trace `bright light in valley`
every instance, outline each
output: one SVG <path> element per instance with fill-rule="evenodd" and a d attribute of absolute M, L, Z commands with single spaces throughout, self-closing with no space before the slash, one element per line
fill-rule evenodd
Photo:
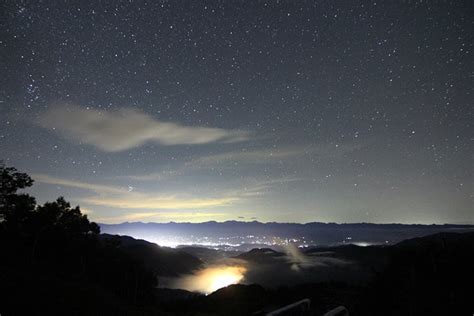
<path fill-rule="evenodd" d="M 186 276 L 179 279 L 172 287 L 175 288 L 185 289 L 189 291 L 199 292 L 209 294 L 219 289 L 233 284 L 237 284 L 242 281 L 247 270 L 244 266 L 236 265 L 237 266 L 220 265 L 216 266 L 211 266 L 200 271 L 193 275 Z"/>

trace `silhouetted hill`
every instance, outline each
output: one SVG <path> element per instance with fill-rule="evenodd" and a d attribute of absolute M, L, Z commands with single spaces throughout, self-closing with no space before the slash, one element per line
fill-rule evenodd
<path fill-rule="evenodd" d="M 241 254 L 235 257 L 236 258 L 245 260 L 249 262 L 256 263 L 275 263 L 275 259 L 280 259 L 285 257 L 285 254 L 274 250 L 269 248 L 255 248 L 257 249 L 252 249 L 251 251 L 244 253 Z"/>
<path fill-rule="evenodd" d="M 218 300 L 231 302 L 229 301 L 233 300 L 242 300 L 260 296 L 265 292 L 264 288 L 261 286 L 256 284 L 248 285 L 235 284 L 220 289 L 207 296 L 212 301 L 216 301 Z"/>
<path fill-rule="evenodd" d="M 383 273 L 379 275 L 370 290 L 372 294 L 369 297 L 370 303 L 366 303 L 373 315 L 383 310 L 385 315 L 471 315 L 474 311 L 474 306 L 470 289 L 474 283 L 474 233 L 441 233 L 433 235 L 404 241 L 390 248 L 390 259 L 389 264 Z"/>
<path fill-rule="evenodd" d="M 165 247 L 161 247 L 153 243 L 148 242 L 144 240 L 138 240 L 128 236 L 122 236 L 106 234 L 100 234 L 99 239 L 103 241 L 115 242 L 117 246 L 126 253 L 142 263 L 150 270 L 154 272 L 159 276 L 176 276 L 180 274 L 189 274 L 203 266 L 203 261 L 184 251 Z"/>
<path fill-rule="evenodd" d="M 413 250 L 417 249 L 419 250 L 423 249 L 432 251 L 436 250 L 457 249 L 462 248 L 465 250 L 474 250 L 474 232 L 469 232 L 460 234 L 456 233 L 443 232 L 423 237 L 409 239 L 401 242 L 396 245 L 395 249 Z"/>
<path fill-rule="evenodd" d="M 159 315 L 158 309 L 154 305 L 153 290 L 157 284 L 155 274 L 144 266 L 138 259 L 107 243 L 98 242 L 94 235 L 73 236 L 55 231 L 42 231 L 40 237 L 32 240 L 0 229 L 0 247 L 2 255 L 0 262 L 0 291 L 2 298 L 0 305 L 1 313 L 7 315 L 88 315 L 95 314 L 112 315 L 121 313 L 131 315 Z M 149 314 L 144 311 L 150 308 Z"/>
<path fill-rule="evenodd" d="M 236 285 L 232 285 L 218 290 L 207 297 L 206 300 L 207 305 L 212 307 L 212 311 L 217 314 L 224 315 L 222 314 L 231 315 L 249 315 L 265 306 L 268 302 L 268 293 L 262 286 L 254 284 L 250 285 L 242 285 L 238 284 Z"/>
<path fill-rule="evenodd" d="M 312 248 L 304 250 L 304 255 L 315 257 L 335 258 L 357 263 L 364 266 L 364 270 L 368 268 L 378 270 L 386 263 L 390 246 L 386 245 L 380 246 L 359 246 L 351 244 L 332 247 L 322 247 Z"/>
<path fill-rule="evenodd" d="M 268 248 L 252 249 L 233 258 L 246 261 L 247 271 L 244 278 L 246 282 L 255 283 L 274 288 L 286 285 L 295 285 L 304 283 L 327 282 L 331 281 L 357 283 L 368 283 L 376 273 L 383 270 L 387 262 L 388 246 L 374 246 L 362 247 L 354 245 L 345 245 L 333 247 L 321 247 L 309 249 L 301 249 L 291 246 L 286 247 L 284 252 L 279 252 Z"/>

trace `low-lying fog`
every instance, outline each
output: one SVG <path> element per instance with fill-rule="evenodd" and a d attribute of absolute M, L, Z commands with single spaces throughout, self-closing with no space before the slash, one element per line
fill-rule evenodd
<path fill-rule="evenodd" d="M 160 287 L 180 289 L 208 294 L 220 288 L 233 284 L 259 284 L 265 287 L 274 287 L 324 281 L 360 281 L 367 277 L 368 273 L 358 263 L 334 257 L 334 253 L 326 252 L 307 255 L 301 252 L 297 247 L 290 246 L 285 249 L 285 253 L 278 253 L 271 250 L 259 250 L 243 254 L 234 258 L 220 259 L 209 263 L 203 268 L 190 275 L 184 275 L 174 278 L 160 278 Z"/>

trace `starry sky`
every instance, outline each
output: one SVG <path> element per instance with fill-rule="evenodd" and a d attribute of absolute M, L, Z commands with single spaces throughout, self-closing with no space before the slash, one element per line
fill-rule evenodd
<path fill-rule="evenodd" d="M 160 222 L 250 220 L 287 222 L 474 223 L 473 138 L 473 4 L 469 1 L 225 1 L 5 1 L 0 13 L 0 160 L 32 175 L 36 184 L 29 190 L 40 203 L 62 196 L 80 207 L 93 220 L 109 224 L 127 221 Z"/>

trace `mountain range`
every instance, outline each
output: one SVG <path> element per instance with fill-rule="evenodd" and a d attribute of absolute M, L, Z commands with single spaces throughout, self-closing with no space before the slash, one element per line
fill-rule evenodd
<path fill-rule="evenodd" d="M 403 240 L 443 232 L 466 232 L 474 230 L 474 225 L 460 225 L 446 224 L 442 225 L 400 224 L 380 224 L 358 223 L 343 224 L 314 222 L 304 224 L 294 223 L 271 223 L 230 221 L 222 222 L 211 221 L 200 223 L 155 223 L 127 222 L 119 224 L 100 224 L 102 233 L 126 235 L 156 243 L 163 246 L 194 245 L 200 245 L 229 250 L 247 251 L 257 247 L 270 247 L 278 250 L 280 246 L 291 243 L 301 246 L 326 246 L 348 244 L 368 245 L 375 244 L 394 244 Z"/>

